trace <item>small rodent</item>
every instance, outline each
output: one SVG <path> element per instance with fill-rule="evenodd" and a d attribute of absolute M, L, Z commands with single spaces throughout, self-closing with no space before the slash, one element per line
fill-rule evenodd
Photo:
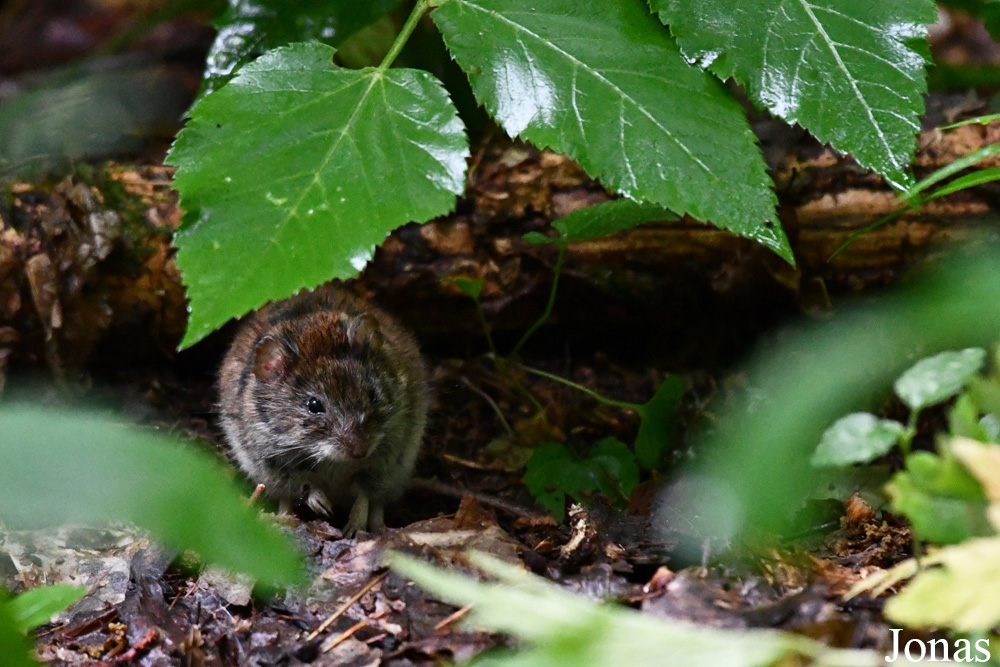
<path fill-rule="evenodd" d="M 337 285 L 331 283 L 262 308 L 238 332 L 222 364 L 219 381 L 221 423 L 237 463 L 252 481 L 265 485 L 265 492 L 287 508 L 305 492 L 308 507 L 328 517 L 334 508 L 351 506 L 345 534 L 352 535 L 361 530 L 384 530 L 384 504 L 399 497 L 410 480 L 426 424 L 428 393 L 425 367 L 413 337 L 389 315 Z"/>

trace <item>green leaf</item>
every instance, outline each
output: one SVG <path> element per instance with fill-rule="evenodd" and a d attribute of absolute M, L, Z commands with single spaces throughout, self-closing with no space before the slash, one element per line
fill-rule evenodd
<path fill-rule="evenodd" d="M 636 202 L 628 199 L 618 199 L 574 211 L 551 224 L 560 234 L 561 239 L 568 243 L 587 241 L 605 236 L 651 222 L 677 221 L 679 216 L 656 204 Z"/>
<path fill-rule="evenodd" d="M 570 496 L 578 502 L 586 502 L 590 492 L 598 491 L 606 495 L 613 504 L 624 505 L 639 479 L 639 469 L 632 451 L 624 444 L 612 436 L 601 440 L 593 446 L 587 457 L 581 458 L 562 443 L 547 443 L 535 449 L 527 463 L 524 480 L 526 488 L 538 502 L 554 516 L 561 519 L 564 513 L 566 495 Z"/>
<path fill-rule="evenodd" d="M 637 460 L 642 467 L 649 470 L 656 469 L 676 437 L 676 408 L 687 389 L 687 381 L 679 375 L 671 375 L 666 378 L 649 401 L 635 408 L 642 419 L 634 447 Z"/>
<path fill-rule="evenodd" d="M 921 568 L 911 582 L 900 592 L 888 600 L 885 607 L 886 617 L 897 623 L 916 628 L 928 627 L 949 628 L 958 632 L 989 632 L 1000 620 L 1000 538 L 992 537 L 965 541 L 961 544 L 944 548 L 921 559 Z"/>
<path fill-rule="evenodd" d="M 346 0 L 300 0 L 292 4 L 281 0 L 229 0 L 229 8 L 215 23 L 218 33 L 207 56 L 204 86 L 205 92 L 212 92 L 228 82 L 240 67 L 268 50 L 297 42 L 318 41 L 335 47 L 362 28 L 373 23 L 399 6 L 403 0 L 368 0 L 361 2 Z"/>
<path fill-rule="evenodd" d="M 475 301 L 479 301 L 480 296 L 482 289 L 485 284 L 485 280 L 481 278 L 470 278 L 462 276 L 448 277 L 448 281 L 455 285 L 461 291 Z"/>
<path fill-rule="evenodd" d="M 639 0 L 449 0 L 431 13 L 453 57 L 468 75 L 476 97 L 511 136 L 520 136 L 540 146 L 548 146 L 577 160 L 587 172 L 630 199 L 653 202 L 756 240 L 793 261 L 787 239 L 776 223 L 775 202 L 764 162 L 740 107 L 718 81 L 686 63 L 672 40 Z"/>
<path fill-rule="evenodd" d="M 919 200 L 921 205 L 932 200 L 969 188 L 1000 180 L 1000 167 L 991 167 L 984 169 L 978 170 L 960 177 L 943 186 Z"/>
<path fill-rule="evenodd" d="M 898 189 L 912 184 L 912 177 L 904 171 L 913 156 L 926 87 L 925 63 L 930 59 L 926 41 L 926 24 L 936 21 L 935 4 L 930 0 L 889 0 L 885 2 L 845 3 L 839 0 L 810 0 L 746 2 L 742 0 L 651 0 L 651 5 L 676 38 L 686 58 L 709 68 L 723 80 L 733 76 L 756 102 L 790 123 L 799 123 L 820 140 L 854 156 L 861 165 L 879 172 Z"/>
<path fill-rule="evenodd" d="M 987 501 L 979 484 L 959 462 L 949 455 L 940 457 L 927 452 L 917 452 L 906 459 L 906 470 L 896 474 L 885 489 L 892 500 L 893 511 L 903 514 L 911 523 L 914 529 L 923 539 L 942 544 L 955 544 L 970 537 L 992 534 L 992 530 L 986 516 Z"/>
<path fill-rule="evenodd" d="M 895 393 L 912 410 L 920 410 L 948 399 L 958 394 L 986 362 L 986 351 L 980 348 L 968 348 L 963 350 L 944 352 L 920 361 L 900 376 L 894 384 Z"/>
<path fill-rule="evenodd" d="M 566 488 L 575 484 L 575 480 L 570 480 L 570 475 L 575 475 L 578 461 L 574 453 L 561 443 L 546 443 L 536 448 L 527 463 L 524 482 L 527 489 L 539 504 L 555 517 L 561 520 L 565 511 Z"/>
<path fill-rule="evenodd" d="M 992 439 L 981 422 L 980 411 L 967 391 L 960 395 L 948 413 L 949 433 L 953 436 L 958 436 L 970 438 L 981 441 L 986 441 Z"/>
<path fill-rule="evenodd" d="M 887 453 L 899 440 L 904 431 L 903 425 L 895 421 L 880 419 L 869 413 L 861 412 L 848 415 L 840 419 L 825 431 L 811 461 L 813 466 L 828 466 L 843 467 L 858 463 L 867 463 Z"/>
<path fill-rule="evenodd" d="M 489 664 L 511 667 L 543 666 L 604 667 L 611 665 L 646 667 L 677 664 L 710 667 L 764 667 L 776 665 L 807 664 L 817 667 L 877 665 L 882 659 L 873 652 L 831 648 L 818 641 L 796 634 L 765 629 L 727 629 L 699 626 L 658 617 L 619 605 L 601 604 L 569 592 L 522 569 L 476 553 L 469 556 L 472 563 L 500 581 L 485 584 L 465 575 L 446 571 L 395 552 L 388 557 L 392 568 L 453 605 L 470 605 L 472 626 L 510 634 L 524 642 L 521 651 L 494 658 Z"/>
<path fill-rule="evenodd" d="M 176 439 L 145 430 L 131 429 L 117 422 L 84 414 L 8 404 L 0 414 L 0 520 L 10 527 L 38 527 L 72 523 L 95 523 L 126 521 L 148 530 L 170 547 L 193 550 L 206 560 L 270 583 L 297 583 L 301 576 L 301 560 L 294 547 L 276 527 L 258 520 L 256 511 L 247 506 L 245 494 L 233 480 L 233 473 L 207 452 L 179 444 Z"/>
<path fill-rule="evenodd" d="M 931 186 L 957 173 L 997 154 L 1000 150 L 1000 141 L 986 146 L 962 157 L 938 169 L 899 195 L 899 202 L 909 201 L 915 204 L 920 203 L 930 198 L 920 199 L 919 194 Z M 944 196 L 936 193 L 932 197 Z M 982 171 L 992 171 L 988 169 Z"/>
<path fill-rule="evenodd" d="M 49 622 L 52 616 L 63 611 L 80 599 L 88 592 L 86 587 L 63 584 L 54 584 L 40 587 L 29 590 L 15 597 L 6 603 L 11 614 L 20 632 L 26 634 L 35 628 Z"/>
<path fill-rule="evenodd" d="M 197 102 L 170 152 L 168 162 L 177 167 L 174 184 L 186 214 L 174 241 L 190 302 L 191 321 L 182 346 L 189 346 L 234 316 L 334 278 L 347 278 L 358 274 L 390 231 L 413 220 L 422 222 L 452 210 L 457 194 L 463 192 L 468 144 L 462 125 L 442 85 L 427 72 L 401 69 L 344 70 L 331 65 L 332 48 L 316 44 L 298 44 L 271 52 L 249 65 L 225 87 Z"/>
<path fill-rule="evenodd" d="M 936 128 L 943 131 L 974 124 L 987 125 L 996 120 L 1000 120 L 1000 114 L 989 114 L 975 117 L 949 124 L 940 126 Z"/>
<path fill-rule="evenodd" d="M 18 631 L 18 626 L 13 616 L 8 595 L 0 586 L 0 655 L 3 659 L 3 667 L 40 667 L 38 663 L 32 658 L 31 644 L 22 633 Z"/>
<path fill-rule="evenodd" d="M 638 484 L 640 471 L 635 459 L 635 454 L 626 444 L 614 437 L 606 437 L 597 442 L 590 451 L 588 458 L 594 465 L 593 479 L 597 488 L 611 499 L 613 503 L 620 501 L 627 501 L 634 487 Z"/>
<path fill-rule="evenodd" d="M 656 222 L 676 221 L 679 216 L 656 204 L 642 203 L 623 198 L 608 201 L 589 207 L 578 209 L 552 222 L 552 227 L 558 231 L 559 237 L 552 238 L 538 232 L 528 232 L 522 238 L 527 242 L 534 244 L 556 245 L 587 241 L 603 237 L 647 223 Z"/>

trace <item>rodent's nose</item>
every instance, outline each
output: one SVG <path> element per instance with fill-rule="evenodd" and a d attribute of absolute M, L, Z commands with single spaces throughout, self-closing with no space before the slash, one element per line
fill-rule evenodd
<path fill-rule="evenodd" d="M 344 435 L 339 441 L 349 456 L 353 458 L 362 458 L 368 454 L 368 442 L 358 433 L 352 432 Z"/>

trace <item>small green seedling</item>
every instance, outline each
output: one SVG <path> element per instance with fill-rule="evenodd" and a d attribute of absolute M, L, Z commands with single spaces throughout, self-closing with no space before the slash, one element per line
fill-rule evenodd
<path fill-rule="evenodd" d="M 918 418 L 923 409 L 957 397 L 948 414 L 950 435 L 972 437 L 985 442 L 996 441 L 1000 423 L 992 409 L 1000 405 L 1000 386 L 997 379 L 978 376 L 986 361 L 986 352 L 978 347 L 958 351 L 949 351 L 921 360 L 900 376 L 894 384 L 894 392 L 911 411 L 907 424 L 861 412 L 849 415 L 837 421 L 824 433 L 811 461 L 816 466 L 844 467 L 858 463 L 869 463 L 899 445 L 905 460 L 905 468 L 895 474 L 885 487 L 894 511 L 906 517 L 919 537 L 941 544 L 955 544 L 971 537 L 991 534 L 993 530 L 986 516 L 987 500 L 979 483 L 952 455 L 946 443 L 939 444 L 938 452 L 910 452 Z"/>
<path fill-rule="evenodd" d="M 910 418 L 905 426 L 893 420 L 881 419 L 869 413 L 855 413 L 840 419 L 825 432 L 811 460 L 814 466 L 843 466 L 859 463 L 867 463 L 885 454 L 898 444 L 905 455 L 909 453 L 920 412 L 927 407 L 946 401 L 963 391 L 985 364 L 987 352 L 980 348 L 969 348 L 958 351 L 948 351 L 922 360 L 901 375 L 894 384 L 894 392 L 910 410 Z"/>
<path fill-rule="evenodd" d="M 528 463 L 524 480 L 526 487 L 538 503 L 559 519 L 563 519 L 567 495 L 577 502 L 586 502 L 589 494 L 595 491 L 605 494 L 614 505 L 621 507 L 626 505 L 633 489 L 639 480 L 639 470 L 633 451 L 617 438 L 607 437 L 597 442 L 585 457 L 580 457 L 563 443 L 547 443 L 535 449 Z"/>

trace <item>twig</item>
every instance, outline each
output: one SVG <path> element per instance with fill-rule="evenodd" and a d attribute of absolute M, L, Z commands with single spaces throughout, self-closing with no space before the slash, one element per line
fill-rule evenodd
<path fill-rule="evenodd" d="M 451 614 L 434 626 L 434 631 L 439 631 L 463 617 L 471 610 L 474 608 L 474 604 L 469 604 Z"/>
<path fill-rule="evenodd" d="M 389 575 L 387 571 L 369 582 L 359 592 L 346 602 L 329 617 L 307 636 L 307 641 L 311 641 L 315 639 L 328 628 L 355 603 L 361 599 L 364 595 L 385 579 Z"/>
<path fill-rule="evenodd" d="M 324 653 L 328 652 L 352 636 L 359 630 L 371 622 L 383 618 L 390 610 L 385 608 L 382 612 L 370 618 L 365 618 L 359 621 L 323 648 Z"/>
<path fill-rule="evenodd" d="M 413 479 L 412 487 L 441 495 L 459 498 L 470 496 L 482 504 L 504 511 L 512 515 L 534 520 L 544 519 L 547 515 L 543 515 L 499 497 L 453 486 L 434 480 L 422 478 Z"/>
<path fill-rule="evenodd" d="M 494 411 L 510 436 L 514 436 L 514 431 L 502 413 L 499 407 L 493 399 L 482 390 L 477 387 L 466 377 L 462 376 L 461 381 L 471 390 L 482 398 Z"/>

